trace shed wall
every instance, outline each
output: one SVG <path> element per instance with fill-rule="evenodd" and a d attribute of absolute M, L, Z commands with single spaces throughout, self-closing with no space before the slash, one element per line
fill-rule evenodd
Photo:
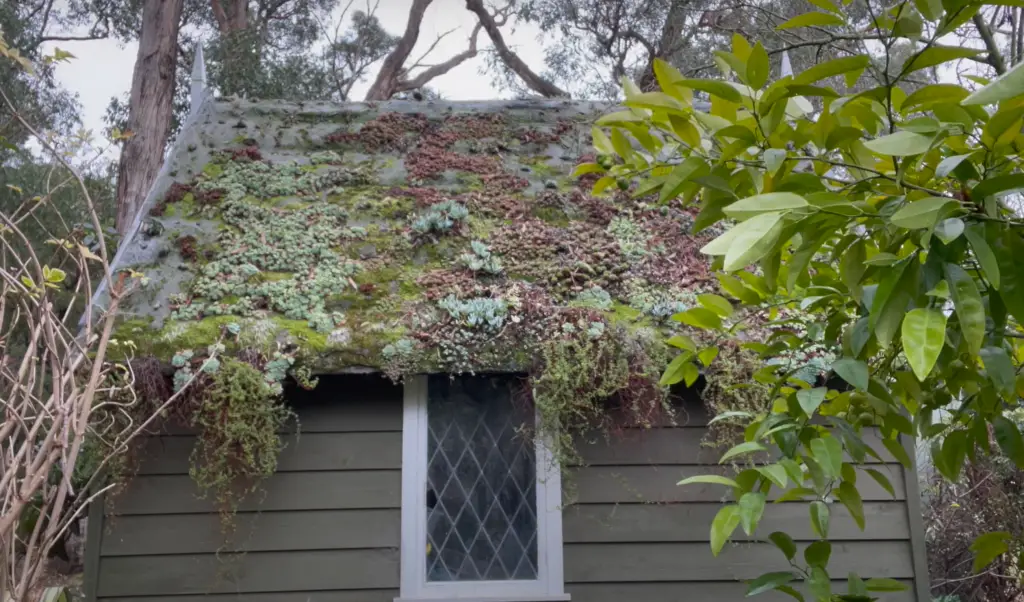
<path fill-rule="evenodd" d="M 199 498 L 187 470 L 193 438 L 185 433 L 155 437 L 139 474 L 113 505 L 113 514 L 94 512 L 103 525 L 91 525 L 89 588 L 97 602 L 377 602 L 389 602 L 398 595 L 399 579 L 402 389 L 378 377 L 346 379 L 344 387 L 323 386 L 298 408 L 302 435 L 290 436 L 277 473 L 265 483 L 265 493 L 245 502 L 237 516 L 235 533 L 225 542 L 214 505 Z M 721 486 L 675 486 L 682 477 L 718 471 L 716 452 L 701 446 L 707 418 L 695 409 L 674 425 L 626 431 L 609 440 L 602 436 L 582 437 L 578 443 L 586 464 L 566 476 L 573 496 L 563 515 L 565 586 L 576 602 L 638 600 L 649 602 L 705 601 L 736 602 L 744 598 L 745 586 L 736 580 L 753 578 L 765 571 L 787 569 L 775 547 L 746 540 L 740 531 L 717 559 L 710 554 L 708 528 L 722 501 Z M 923 543 L 914 531 L 915 487 L 895 460 L 872 466 L 888 475 L 896 490 L 895 499 L 865 475 L 859 482 L 868 519 L 865 532 L 858 529 L 843 507 L 832 507 L 833 576 L 844 576 L 852 570 L 864 577 L 888 577 L 906 581 L 911 590 L 882 598 L 894 602 L 916 602 L 927 581 L 913 581 L 923 562 Z M 805 503 L 769 504 L 758 533 L 786 530 L 803 545 L 813 539 Z"/>

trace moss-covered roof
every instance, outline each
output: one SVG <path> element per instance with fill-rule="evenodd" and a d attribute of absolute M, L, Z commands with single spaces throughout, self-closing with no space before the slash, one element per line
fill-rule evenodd
<path fill-rule="evenodd" d="M 203 347 L 223 336 L 237 345 L 290 345 L 314 371 L 329 372 L 357 368 L 384 369 L 393 373 L 427 368 L 448 371 L 525 368 L 535 360 L 539 342 L 562 333 L 597 338 L 610 328 L 653 332 L 671 327 L 667 317 L 691 305 L 696 291 L 710 287 L 707 261 L 697 252 L 702 243 L 688 234 L 693 215 L 678 208 L 638 200 L 615 187 L 598 197 L 590 194 L 594 176 L 570 177 L 575 165 L 591 159 L 590 125 L 608 105 L 569 101 L 510 101 L 477 103 L 393 101 L 375 104 L 303 104 L 229 99 L 206 103 L 182 134 L 168 165 L 146 207 L 144 223 L 120 251 L 117 268 L 132 268 L 148 275 L 148 284 L 128 300 L 118 337 L 133 339 L 143 352 L 169 359 L 178 349 Z"/>

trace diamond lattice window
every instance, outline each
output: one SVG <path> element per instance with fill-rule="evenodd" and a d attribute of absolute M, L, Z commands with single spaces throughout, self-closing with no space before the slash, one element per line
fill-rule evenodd
<path fill-rule="evenodd" d="M 426 577 L 429 582 L 534 580 L 538 578 L 537 464 L 534 446 L 520 431 L 527 423 L 532 412 L 516 404 L 508 379 L 479 376 L 452 380 L 444 375 L 429 379 L 427 406 L 427 440 Z"/>

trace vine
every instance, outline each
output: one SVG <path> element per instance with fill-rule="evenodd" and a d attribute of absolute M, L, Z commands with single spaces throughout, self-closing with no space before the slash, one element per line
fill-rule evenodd
<path fill-rule="evenodd" d="M 264 374 L 253 364 L 260 359 L 252 353 L 241 355 L 245 359 L 226 358 L 201 392 L 191 423 L 199 432 L 191 457 L 190 475 L 204 494 L 213 498 L 220 510 L 223 529 L 227 532 L 233 528 L 233 516 L 244 497 L 255 492 L 262 480 L 273 475 L 283 444 L 279 432 L 294 415 L 283 403 L 278 392 L 267 381 Z"/>

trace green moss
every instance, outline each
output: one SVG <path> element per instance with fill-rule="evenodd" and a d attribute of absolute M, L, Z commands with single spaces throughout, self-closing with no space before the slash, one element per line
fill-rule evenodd
<path fill-rule="evenodd" d="M 530 214 L 549 224 L 560 227 L 566 227 L 571 221 L 565 211 L 559 208 L 547 205 L 539 205 L 535 204 L 531 208 Z"/>
<path fill-rule="evenodd" d="M 212 162 L 204 166 L 202 172 L 207 178 L 214 179 L 218 177 L 223 173 L 224 169 L 222 165 L 218 163 Z"/>
<path fill-rule="evenodd" d="M 327 338 L 327 333 L 319 332 L 310 326 L 308 321 L 287 319 L 282 317 L 274 316 L 272 320 L 280 329 L 286 332 L 303 351 L 320 352 L 324 351 L 328 347 Z"/>
<path fill-rule="evenodd" d="M 462 172 L 458 172 L 455 174 L 455 178 L 459 185 L 459 189 L 462 191 L 479 191 L 484 190 L 484 184 L 482 178 L 478 174 Z"/>

